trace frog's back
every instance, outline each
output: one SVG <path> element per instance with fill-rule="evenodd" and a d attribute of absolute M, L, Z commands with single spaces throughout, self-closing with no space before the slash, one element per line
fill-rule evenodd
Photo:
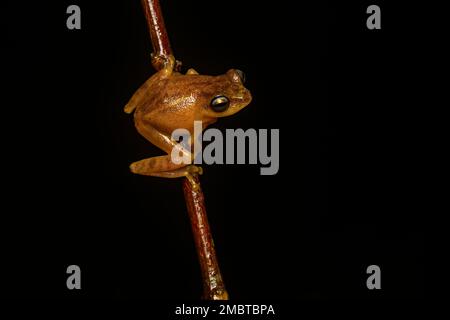
<path fill-rule="evenodd" d="M 210 81 L 216 77 L 201 75 L 183 75 L 179 73 L 173 73 L 169 78 L 159 79 L 150 83 L 145 89 L 145 93 L 142 98 L 138 103 L 136 107 L 136 113 L 149 119 L 158 115 L 166 114 L 176 114 L 185 115 L 189 109 L 203 100 L 207 96 L 209 97 L 216 88 L 214 81 Z"/>

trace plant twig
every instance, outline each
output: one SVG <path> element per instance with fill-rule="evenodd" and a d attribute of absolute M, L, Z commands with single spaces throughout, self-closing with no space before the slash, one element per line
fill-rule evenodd
<path fill-rule="evenodd" d="M 198 189 L 193 187 L 187 178 L 183 178 L 183 189 L 188 213 L 190 218 L 196 249 L 198 254 L 202 277 L 203 285 L 203 298 L 210 300 L 228 300 L 228 294 L 225 288 L 220 271 L 208 222 L 204 200 L 204 196 L 200 186 L 200 182 L 196 173 L 193 178 L 198 185 Z M 160 70 L 163 66 L 168 56 L 172 55 L 172 51 L 162 15 L 159 0 L 142 0 L 145 16 L 147 21 L 154 52 L 152 55 L 152 65 L 156 70 Z M 180 66 L 182 62 L 177 61 L 177 70 Z"/>
<path fill-rule="evenodd" d="M 200 183 L 197 174 L 194 179 L 199 186 L 197 190 L 194 190 L 191 183 L 185 178 L 183 182 L 183 189 L 194 237 L 195 244 L 199 259 L 203 281 L 203 298 L 213 300 L 228 300 L 228 294 L 225 288 L 223 280 L 220 271 L 215 251 L 214 244 L 210 230 L 206 212 L 203 193 L 200 187 Z"/>
<path fill-rule="evenodd" d="M 151 58 L 153 67 L 157 70 L 162 69 L 166 60 L 169 55 L 172 55 L 172 51 L 169 40 L 161 10 L 159 0 L 141 0 L 148 27 L 153 48 L 153 52 Z M 174 69 L 179 70 L 182 63 L 178 60 Z"/>

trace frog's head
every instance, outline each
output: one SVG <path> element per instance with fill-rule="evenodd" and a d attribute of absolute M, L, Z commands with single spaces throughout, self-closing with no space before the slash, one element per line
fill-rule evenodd
<path fill-rule="evenodd" d="M 231 69 L 225 74 L 220 76 L 214 77 L 214 85 L 210 86 L 204 93 L 205 101 L 202 112 L 203 116 L 209 118 L 216 118 L 229 116 L 235 114 L 246 106 L 251 102 L 252 98 L 249 90 L 244 87 L 245 77 L 244 73 L 242 71 L 235 69 Z"/>

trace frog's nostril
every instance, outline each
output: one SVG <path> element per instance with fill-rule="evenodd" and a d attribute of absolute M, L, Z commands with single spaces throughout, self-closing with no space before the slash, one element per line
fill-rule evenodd
<path fill-rule="evenodd" d="M 242 83 L 245 83 L 246 79 L 245 73 L 243 71 L 236 69 L 236 73 L 238 74 L 240 78 Z"/>

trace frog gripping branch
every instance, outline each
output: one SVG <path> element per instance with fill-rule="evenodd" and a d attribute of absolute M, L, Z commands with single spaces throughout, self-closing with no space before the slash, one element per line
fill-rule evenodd
<path fill-rule="evenodd" d="M 174 58 L 164 23 L 158 0 L 141 0 L 148 25 L 153 48 L 152 65 L 157 70 L 133 95 L 123 110 L 127 113 L 133 113 L 137 131 L 149 141 L 168 154 L 138 161 L 131 164 L 130 168 L 133 173 L 144 175 L 171 178 L 186 177 L 183 182 L 183 189 L 193 232 L 201 269 L 204 289 L 203 298 L 213 300 L 228 300 L 228 294 L 222 279 L 207 218 L 203 195 L 200 185 L 198 174 L 202 174 L 202 169 L 192 164 L 196 155 L 192 153 L 192 147 L 180 151 L 191 160 L 191 164 L 173 162 L 171 156 L 172 150 L 179 144 L 170 137 L 175 129 L 187 129 L 194 139 L 194 121 L 202 121 L 203 129 L 215 122 L 217 118 L 232 115 L 248 105 L 252 99 L 250 93 L 244 86 L 244 75 L 242 71 L 231 69 L 226 74 L 217 76 L 200 75 L 193 69 L 189 69 L 186 74 L 178 73 L 181 63 Z"/>
<path fill-rule="evenodd" d="M 189 179 L 194 188 L 199 188 L 193 178 L 193 174 L 201 173 L 201 168 L 189 164 L 173 162 L 171 156 L 174 150 L 180 151 L 180 146 L 177 142 L 171 139 L 172 133 L 177 129 L 184 129 L 189 131 L 190 135 L 196 141 L 194 126 L 194 121 L 201 121 L 204 128 L 215 122 L 217 118 L 232 115 L 248 105 L 251 100 L 250 92 L 243 86 L 244 79 L 243 72 L 238 70 L 229 70 L 225 75 L 215 76 L 200 75 L 192 69 L 185 75 L 175 71 L 175 58 L 170 54 L 164 67 L 146 81 L 136 92 L 125 107 L 125 112 L 130 113 L 134 110 L 135 125 L 139 133 L 152 143 L 167 153 L 167 155 L 145 159 L 131 164 L 131 172 L 138 174 L 170 178 L 185 177 Z M 196 155 L 191 153 L 191 150 L 181 149 L 181 151 L 192 163 Z"/>

